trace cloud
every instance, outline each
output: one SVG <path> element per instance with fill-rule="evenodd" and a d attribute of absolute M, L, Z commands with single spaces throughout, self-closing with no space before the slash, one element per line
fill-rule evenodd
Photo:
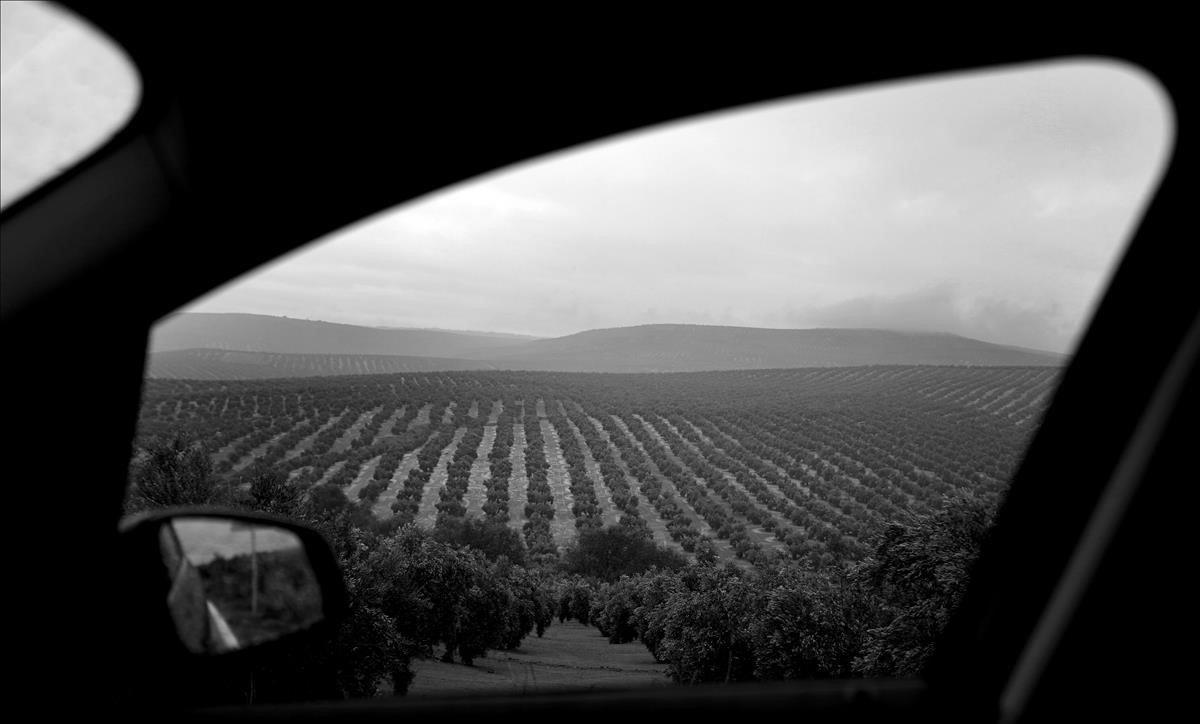
<path fill-rule="evenodd" d="M 802 311 L 791 310 L 787 315 L 789 323 L 798 326 L 853 328 L 872 328 L 950 333 L 982 340 L 1059 352 L 1068 351 L 1073 341 L 1069 327 L 1062 322 L 1057 305 L 1021 304 L 997 298 L 967 296 L 954 284 L 942 284 L 907 293 L 889 296 L 863 296 Z"/>

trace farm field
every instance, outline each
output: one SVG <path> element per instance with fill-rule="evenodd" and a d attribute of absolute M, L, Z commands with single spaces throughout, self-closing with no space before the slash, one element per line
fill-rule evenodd
<path fill-rule="evenodd" d="M 866 555 L 871 537 L 892 520 L 935 511 L 944 497 L 965 489 L 989 498 L 1002 494 L 1058 380 L 1055 367 L 863 366 L 691 373 L 619 374 L 488 371 L 426 372 L 238 381 L 147 379 L 139 424 L 139 446 L 183 432 L 205 443 L 217 473 L 231 484 L 255 466 L 272 466 L 301 486 L 334 485 L 382 518 L 399 516 L 430 528 L 440 517 L 484 516 L 520 531 L 532 555 L 559 553 L 579 530 L 621 522 L 644 527 L 658 543 L 689 555 L 711 549 L 720 560 L 749 565 L 781 557 L 821 564 Z"/>

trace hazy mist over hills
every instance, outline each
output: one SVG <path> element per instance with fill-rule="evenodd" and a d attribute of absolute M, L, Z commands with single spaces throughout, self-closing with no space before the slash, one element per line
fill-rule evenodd
<path fill-rule="evenodd" d="M 721 326 L 659 324 L 586 331 L 563 337 L 529 342 L 515 347 L 494 350 L 489 357 L 495 364 L 511 368 L 562 371 L 616 371 L 627 372 L 694 371 L 830 366 L 945 364 L 1000 365 L 1060 365 L 1062 355 L 993 344 L 951 334 L 862 329 L 773 329 Z"/>
<path fill-rule="evenodd" d="M 298 376 L 493 369 L 586 372 L 673 372 L 832 366 L 892 365 L 1062 365 L 1067 357 L 1054 353 L 994 344 L 951 334 L 868 329 L 771 329 L 742 327 L 664 324 L 591 330 L 547 340 L 477 332 L 377 328 L 247 314 L 180 314 L 166 320 L 153 331 L 148 374 L 153 377 L 239 379 Z"/>

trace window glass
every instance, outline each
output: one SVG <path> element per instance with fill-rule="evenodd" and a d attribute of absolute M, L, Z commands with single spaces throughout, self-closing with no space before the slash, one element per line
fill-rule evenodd
<path fill-rule="evenodd" d="M 135 68 L 118 46 L 79 18 L 47 2 L 3 2 L 0 6 L 0 146 L 4 152 L 0 161 L 0 207 L 4 207 L 83 158 L 112 136 L 131 116 L 137 104 L 141 85 Z"/>
<path fill-rule="evenodd" d="M 665 125 L 506 169 L 378 215 L 229 284 L 159 323 L 153 336 L 128 508 L 152 506 L 169 480 L 158 460 L 171 460 L 210 497 L 301 518 L 330 532 L 351 582 L 351 626 L 330 647 L 330 676 L 350 693 L 428 696 L 803 678 L 918 675 L 962 589 L 972 558 L 1167 158 L 1173 129 L 1169 102 L 1152 78 L 1118 62 L 1080 59 L 905 82 L 769 103 Z M 351 656 L 358 640 L 369 638 L 378 659 Z"/>

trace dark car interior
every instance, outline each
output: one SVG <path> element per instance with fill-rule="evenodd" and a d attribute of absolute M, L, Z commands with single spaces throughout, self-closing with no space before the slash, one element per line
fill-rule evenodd
<path fill-rule="evenodd" d="M 1196 357 L 1200 339 L 1196 254 L 1183 218 L 1189 207 L 1191 69 L 1171 35 L 1138 33 L 1128 27 L 1032 34 L 952 29 L 956 42 L 919 39 L 896 28 L 796 30 L 795 20 L 726 18 L 666 23 L 608 11 L 596 17 L 537 17 L 512 11 L 424 16 L 399 6 L 308 9 L 295 6 L 67 2 L 68 7 L 123 46 L 141 74 L 142 100 L 129 124 L 94 154 L 0 212 L 7 458 L 12 507 L 8 620 L 18 636 L 19 697 L 47 715 L 120 715 L 131 703 L 113 703 L 112 690 L 170 662 L 145 660 L 162 626 L 112 625 L 138 592 L 122 589 L 118 529 L 151 324 L 184 303 L 286 252 L 383 209 L 505 165 L 651 124 L 763 100 L 901 78 L 1074 56 L 1113 57 L 1140 66 L 1159 81 L 1174 105 L 1175 139 L 1167 167 L 1024 460 L 972 577 L 965 602 L 952 620 L 925 678 L 905 681 L 825 681 L 440 702 L 394 699 L 169 712 L 201 718 L 401 718 L 424 721 L 495 715 L 547 722 L 570 718 L 732 716 L 851 720 L 1031 721 L 1164 714 L 1188 697 L 1176 654 L 1187 653 L 1189 564 L 1183 555 L 1182 493 L 1195 484 Z"/>

